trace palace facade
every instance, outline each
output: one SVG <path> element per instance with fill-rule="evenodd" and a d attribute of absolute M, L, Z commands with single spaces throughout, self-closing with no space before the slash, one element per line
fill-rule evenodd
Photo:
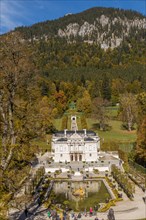
<path fill-rule="evenodd" d="M 93 161 L 97 161 L 99 157 L 98 156 L 98 152 L 100 148 L 100 139 L 96 133 L 85 129 L 81 130 L 75 130 L 69 130 L 59 131 L 54 134 L 52 138 L 52 147 L 53 155 L 54 162 L 62 162 L 81 161 L 89 162 Z M 72 118 L 73 121 L 76 118 Z"/>

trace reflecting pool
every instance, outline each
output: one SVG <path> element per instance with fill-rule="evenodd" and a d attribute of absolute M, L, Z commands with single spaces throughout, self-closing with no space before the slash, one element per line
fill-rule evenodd
<path fill-rule="evenodd" d="M 103 203 L 110 199 L 111 197 L 107 189 L 102 180 L 96 181 L 92 180 L 94 181 L 73 182 L 56 182 L 55 181 L 53 190 L 54 190 L 56 196 L 55 198 L 55 202 L 61 204 L 67 204 L 69 207 L 70 208 L 77 211 L 84 211 L 86 208 L 87 210 L 92 206 L 97 206 L 100 204 L 98 203 Z"/>

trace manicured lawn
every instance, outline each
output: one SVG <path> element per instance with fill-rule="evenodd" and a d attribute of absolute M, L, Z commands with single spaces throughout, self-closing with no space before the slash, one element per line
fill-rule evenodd
<path fill-rule="evenodd" d="M 98 121 L 93 118 L 87 118 L 88 129 L 95 130 L 93 131 L 97 132 L 102 139 L 107 142 L 110 141 L 117 141 L 122 143 L 127 142 L 129 142 L 130 143 L 135 141 L 136 139 L 136 131 L 129 132 L 121 129 L 121 121 L 114 120 L 110 120 L 109 123 L 110 128 L 109 131 L 100 131 L 98 127 Z"/>
<path fill-rule="evenodd" d="M 107 113 L 110 118 L 117 118 L 118 114 L 118 111 L 119 107 L 117 106 L 113 106 L 105 108 L 107 109 Z"/>
<path fill-rule="evenodd" d="M 64 114 L 68 116 L 67 129 L 70 130 L 71 130 L 71 116 L 76 115 L 77 119 L 78 130 L 81 130 L 82 129 L 81 124 L 81 120 L 80 119 L 81 113 L 76 112 L 75 110 L 73 111 L 74 110 L 70 111 L 69 110 Z M 61 118 L 55 119 L 54 118 L 53 124 L 58 131 L 61 130 L 62 124 L 62 116 Z"/>
<path fill-rule="evenodd" d="M 82 128 L 80 116 L 79 114 L 77 117 L 77 120 L 78 130 L 81 130 Z"/>
<path fill-rule="evenodd" d="M 57 130 L 61 130 L 62 122 L 62 118 L 57 118 L 59 119 L 54 119 L 53 123 L 55 127 Z"/>
<path fill-rule="evenodd" d="M 71 130 L 71 116 L 68 116 L 67 129 L 70 130 Z"/>
<path fill-rule="evenodd" d="M 127 153 L 131 152 L 131 151 L 133 148 L 133 143 L 120 143 L 119 145 L 119 149 L 120 149 Z"/>

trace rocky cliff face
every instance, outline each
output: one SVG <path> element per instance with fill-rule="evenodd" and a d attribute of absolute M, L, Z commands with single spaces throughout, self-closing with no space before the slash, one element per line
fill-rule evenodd
<path fill-rule="evenodd" d="M 118 16 L 111 19 L 112 18 L 104 15 L 104 14 L 99 17 L 100 18 L 97 17 L 93 23 L 88 23 L 90 22 L 84 21 L 81 25 L 78 23 L 70 23 L 64 28 L 59 28 L 58 32 L 58 36 L 62 38 L 62 37 L 67 38 L 69 42 L 70 41 L 75 40 L 80 37 L 84 42 L 92 43 L 95 42 L 100 44 L 102 48 L 106 49 L 110 47 L 113 48 L 118 47 L 120 44 L 125 38 L 126 37 L 134 35 L 138 35 L 138 32 L 142 30 L 146 29 L 146 19 L 135 18 L 134 20 L 131 20 L 127 18 L 122 19 Z"/>

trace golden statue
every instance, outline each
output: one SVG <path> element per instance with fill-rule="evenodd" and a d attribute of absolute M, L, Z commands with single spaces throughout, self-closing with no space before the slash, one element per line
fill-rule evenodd
<path fill-rule="evenodd" d="M 81 187 L 78 189 L 74 190 L 72 194 L 75 196 L 83 197 L 85 194 L 85 190 Z"/>

